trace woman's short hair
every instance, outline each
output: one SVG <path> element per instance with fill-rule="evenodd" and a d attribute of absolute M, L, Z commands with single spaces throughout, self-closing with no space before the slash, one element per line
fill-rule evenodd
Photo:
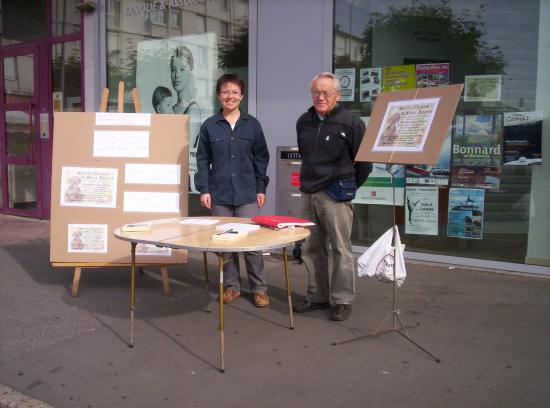
<path fill-rule="evenodd" d="M 339 92 L 341 91 L 341 83 L 338 77 L 334 74 L 330 72 L 322 72 L 317 74 L 313 77 L 313 78 L 310 83 L 310 88 L 311 90 L 313 86 L 316 81 L 323 78 L 328 78 L 333 80 L 334 85 L 334 89 Z"/>
<path fill-rule="evenodd" d="M 222 86 L 227 83 L 232 83 L 238 86 L 239 86 L 242 95 L 244 95 L 245 91 L 245 86 L 244 82 L 240 77 L 238 74 L 229 73 L 223 75 L 217 80 L 216 89 L 216 94 L 220 94 Z"/>
<path fill-rule="evenodd" d="M 172 66 L 174 58 L 185 58 L 189 67 L 190 71 L 192 71 L 194 67 L 194 60 L 192 52 L 185 46 L 183 45 L 179 45 L 174 51 L 171 57 L 170 63 Z"/>
<path fill-rule="evenodd" d="M 168 88 L 161 86 L 159 86 L 155 88 L 155 89 L 152 96 L 152 102 L 153 108 L 156 108 L 165 97 L 172 97 L 172 93 Z"/>

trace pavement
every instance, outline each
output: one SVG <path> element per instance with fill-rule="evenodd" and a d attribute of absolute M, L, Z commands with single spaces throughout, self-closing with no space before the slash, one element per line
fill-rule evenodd
<path fill-rule="evenodd" d="M 164 296 L 158 270 L 150 267 L 137 276 L 135 346 L 129 349 L 129 268 L 84 269 L 78 297 L 71 297 L 72 268 L 52 268 L 49 262 L 49 222 L 0 215 L 0 408 L 185 407 L 323 407 L 550 407 L 550 279 L 496 273 L 437 264 L 407 263 L 407 280 L 397 291 L 396 303 L 411 338 L 440 361 L 439 363 L 393 329 L 391 317 L 382 328 L 386 332 L 376 337 L 369 336 L 392 311 L 392 285 L 365 278 L 357 278 L 357 294 L 351 317 L 343 322 L 329 321 L 327 309 L 295 316 L 295 330 L 288 330 L 287 303 L 281 257 L 277 254 L 265 257 L 271 303 L 267 309 L 255 309 L 244 282 L 242 296 L 225 308 L 225 373 L 219 371 L 219 349 L 216 258 L 211 254 L 208 259 L 211 280 L 209 291 L 211 314 L 204 311 L 207 301 L 203 280 L 202 254 L 190 253 L 188 264 L 168 267 L 173 296 Z M 289 269 L 294 302 L 302 301 L 307 282 L 305 268 L 293 260 Z"/>

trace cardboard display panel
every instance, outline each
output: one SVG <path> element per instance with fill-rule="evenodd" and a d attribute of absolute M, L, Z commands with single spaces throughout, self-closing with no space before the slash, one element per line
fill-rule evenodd
<path fill-rule="evenodd" d="M 115 238 L 113 232 L 124 225 L 154 219 L 187 216 L 188 200 L 188 135 L 189 117 L 185 115 L 132 114 L 127 113 L 55 112 L 54 127 L 51 203 L 51 228 L 50 261 L 54 263 L 90 263 L 127 264 L 131 262 L 130 244 Z M 136 264 L 165 264 L 185 263 L 187 259 L 186 251 L 138 245 L 136 252 Z"/>
<path fill-rule="evenodd" d="M 382 163 L 407 164 L 436 164 L 441 149 L 456 109 L 464 84 L 455 85 L 434 87 L 381 93 L 376 100 L 363 140 L 355 160 Z"/>

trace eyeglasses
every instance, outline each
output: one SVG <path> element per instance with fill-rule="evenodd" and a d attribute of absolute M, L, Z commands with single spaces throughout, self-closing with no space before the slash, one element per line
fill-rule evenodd
<path fill-rule="evenodd" d="M 325 99 L 327 99 L 338 93 L 338 91 L 311 91 L 311 93 L 312 97 L 317 98 L 318 98 L 322 95 Z"/>
<path fill-rule="evenodd" d="M 241 93 L 240 91 L 232 90 L 234 91 L 225 90 L 224 91 L 220 91 L 220 94 L 224 96 L 232 95 L 233 96 L 237 96 L 241 95 Z"/>

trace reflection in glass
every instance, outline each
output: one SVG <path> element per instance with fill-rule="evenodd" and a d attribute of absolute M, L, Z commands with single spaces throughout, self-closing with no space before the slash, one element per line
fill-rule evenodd
<path fill-rule="evenodd" d="M 52 22 L 52 35 L 62 35 L 81 31 L 81 13 L 75 6 L 81 2 L 81 0 L 51 0 Z"/>
<path fill-rule="evenodd" d="M 4 99 L 5 103 L 31 102 L 34 96 L 34 58 L 33 54 L 30 54 L 13 57 L 4 58 Z"/>
<path fill-rule="evenodd" d="M 34 166 L 26 165 L 16 165 L 10 164 L 8 167 L 8 207 L 12 209 L 33 209 L 37 207 L 36 196 L 36 169 Z"/>
<path fill-rule="evenodd" d="M 2 29 L 0 33 L 1 37 L 1 45 L 6 45 L 29 41 L 47 37 L 46 10 L 46 6 L 47 2 L 43 0 L 1 0 L 1 7 Z"/>
<path fill-rule="evenodd" d="M 52 92 L 54 111 L 63 111 L 78 112 L 82 111 L 81 90 L 81 46 L 80 41 L 73 41 L 52 45 Z"/>
<path fill-rule="evenodd" d="M 7 149 L 7 155 L 14 157 L 29 157 L 34 148 L 34 128 L 32 125 L 33 117 L 29 112 L 21 111 L 5 111 L 5 118 Z"/>

